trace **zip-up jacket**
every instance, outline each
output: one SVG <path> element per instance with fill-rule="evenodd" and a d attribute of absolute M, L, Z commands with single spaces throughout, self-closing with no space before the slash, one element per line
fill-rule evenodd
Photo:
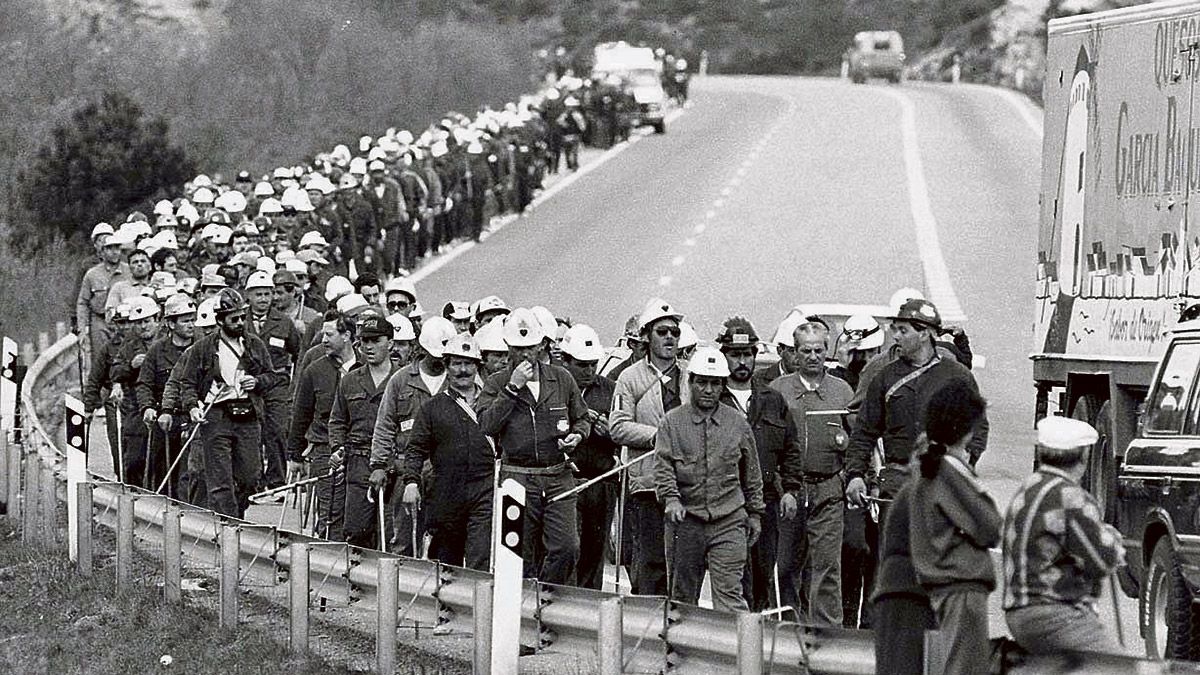
<path fill-rule="evenodd" d="M 151 342 L 139 336 L 135 332 L 131 332 L 124 340 L 119 351 L 113 361 L 111 371 L 111 377 L 112 381 L 121 385 L 123 392 L 123 397 L 120 404 L 120 410 L 126 415 L 138 415 L 142 410 L 139 406 L 136 391 L 140 368 L 133 366 L 132 361 L 139 354 L 147 354 Z"/>
<path fill-rule="evenodd" d="M 275 370 L 286 375 L 291 382 L 293 367 L 298 361 L 302 353 L 301 336 L 290 317 L 272 307 L 268 312 L 262 323 L 262 330 L 256 330 L 254 316 L 248 311 L 246 315 L 246 333 L 257 335 L 266 345 Z M 287 390 L 282 388 L 275 393 L 283 393 Z"/>
<path fill-rule="evenodd" d="M 485 432 L 495 439 L 506 464 L 527 467 L 551 467 L 569 459 L 557 445 L 558 440 L 572 433 L 587 437 L 590 427 L 586 415 L 587 407 L 573 378 L 563 367 L 548 364 L 538 364 L 539 395 L 536 402 L 527 386 L 514 391 L 508 384 L 514 365 L 491 376 L 476 402 L 480 423 Z"/>
<path fill-rule="evenodd" d="M 387 384 L 398 373 L 393 368 L 385 381 L 375 387 L 368 364 L 361 363 L 340 379 L 330 413 L 328 427 L 328 440 L 332 449 L 345 448 L 347 454 L 369 455 L 376 418 Z"/>
<path fill-rule="evenodd" d="M 605 436 L 601 434 L 589 423 L 589 431 L 572 456 L 578 470 L 578 478 L 593 478 L 612 468 L 617 447 L 611 438 L 611 432 Z M 590 385 L 581 392 L 585 403 L 589 408 L 607 416 L 611 410 L 612 400 L 615 389 L 615 383 L 607 377 L 595 375 Z"/>
<path fill-rule="evenodd" d="M 795 462 L 797 443 L 796 427 L 789 408 L 781 394 L 772 388 L 752 382 L 748 408 L 745 415 L 754 435 L 762 480 L 764 498 L 769 504 L 780 498 L 783 487 L 780 481 L 786 465 Z M 720 402 L 737 411 L 737 401 L 727 389 L 721 393 Z"/>
<path fill-rule="evenodd" d="M 288 458 L 294 461 L 301 460 L 308 444 L 328 444 L 328 422 L 335 395 L 343 373 L 341 366 L 331 356 L 325 355 L 311 362 L 299 376 L 293 401 L 291 425 L 288 442 Z"/>
<path fill-rule="evenodd" d="M 435 395 L 445 390 L 449 379 L 448 374 L 438 392 L 430 392 L 421 377 L 418 362 L 414 362 L 396 371 L 389 381 L 374 424 L 370 447 L 370 469 L 388 469 L 403 460 L 403 454 L 417 414 L 421 407 Z"/>
<path fill-rule="evenodd" d="M 912 501 L 909 506 L 910 532 L 912 561 L 918 579 L 929 593 L 936 588 L 963 588 L 989 592 L 995 588 L 996 576 L 989 549 L 999 544 L 1003 522 L 995 503 L 978 482 L 973 470 L 956 458 L 947 456 L 942 459 L 938 474 L 933 480 L 918 476 L 913 479 Z"/>
<path fill-rule="evenodd" d="M 146 353 L 146 357 L 139 371 L 136 387 L 136 394 L 139 411 L 143 412 L 149 408 L 161 412 L 177 412 L 167 409 L 163 402 L 163 394 L 172 370 L 181 357 L 186 348 L 176 345 L 170 335 L 152 342 Z"/>
<path fill-rule="evenodd" d="M 654 441 L 658 428 L 666 414 L 662 391 L 663 379 L 667 377 L 651 364 L 648 357 L 631 365 L 622 372 L 617 380 L 609 422 L 611 435 L 614 442 L 632 449 L 630 455 L 641 454 L 656 447 Z M 627 471 L 630 493 L 655 491 L 655 484 L 651 459 L 631 465 Z M 679 383 L 680 407 L 686 406 L 690 398 L 686 372 L 680 372 Z"/>
<path fill-rule="evenodd" d="M 101 407 L 104 403 L 101 399 L 101 391 L 105 388 L 111 388 L 113 382 L 111 377 L 113 360 L 123 344 L 124 334 L 114 333 L 108 341 L 103 341 L 92 354 L 91 365 L 82 395 L 85 411 L 91 412 Z"/>
<path fill-rule="evenodd" d="M 221 334 L 220 330 L 198 339 L 192 347 L 185 351 L 182 360 L 179 386 L 181 407 L 186 412 L 199 406 L 212 390 L 214 382 L 222 380 L 217 350 Z M 247 333 L 242 338 L 244 349 L 240 361 L 241 370 L 256 379 L 256 385 L 247 395 L 260 419 L 264 415 L 263 398 L 275 387 L 286 384 L 286 376 L 275 371 L 266 345 L 256 336 Z"/>
<path fill-rule="evenodd" d="M 806 413 L 846 409 L 854 391 L 846 382 L 828 373 L 823 374 L 816 389 L 809 390 L 797 372 L 775 379 L 770 387 L 780 393 L 790 409 L 798 432 L 796 440 L 798 450 L 781 469 L 785 491 L 800 489 L 805 476 L 829 477 L 843 469 L 848 437 L 841 415 L 810 415 Z"/>
<path fill-rule="evenodd" d="M 491 482 L 494 465 L 494 454 L 491 443 L 477 422 L 469 416 L 457 400 L 458 395 L 450 390 L 445 390 L 429 400 L 417 413 L 405 451 L 402 484 L 414 483 L 421 484 L 423 467 L 427 460 L 432 464 L 432 495 L 442 506 L 457 503 L 467 490 L 469 485 L 478 481 Z"/>

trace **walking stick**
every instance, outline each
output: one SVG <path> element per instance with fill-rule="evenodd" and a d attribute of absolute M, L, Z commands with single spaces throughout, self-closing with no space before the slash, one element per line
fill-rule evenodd
<path fill-rule="evenodd" d="M 413 557 L 418 558 L 423 558 L 418 543 L 418 529 L 417 524 L 418 508 L 415 504 L 410 506 L 409 513 L 411 528 L 411 534 Z"/>
<path fill-rule="evenodd" d="M 608 477 L 624 470 L 654 455 L 655 450 L 650 450 L 629 461 L 618 465 L 594 478 L 588 480 L 573 488 L 551 498 L 548 503 L 554 503 L 558 501 L 575 495 L 593 485 Z"/>
<path fill-rule="evenodd" d="M 125 474 L 123 444 L 122 413 L 118 404 L 115 411 L 115 420 L 117 444 L 117 454 L 118 466 L 114 469 L 120 483 L 125 484 Z"/>
<path fill-rule="evenodd" d="M 493 480 L 491 543 L 489 547 L 489 573 L 495 574 L 496 548 L 499 544 L 499 534 L 501 519 L 500 477 L 501 473 L 501 457 L 496 456 L 494 461 Z"/>
<path fill-rule="evenodd" d="M 162 481 L 155 492 L 161 494 L 181 460 L 185 455 L 188 448 L 195 438 L 201 425 L 205 423 L 205 419 L 215 402 L 216 398 L 221 394 L 219 390 L 203 408 L 200 421 L 196 422 L 188 437 L 181 447 L 178 455 L 172 463 Z M 223 390 L 227 385 L 222 387 Z"/>
<path fill-rule="evenodd" d="M 1122 619 L 1117 592 L 1118 588 L 1115 571 L 1109 575 L 1110 589 L 1110 593 L 1112 598 L 1118 641 L 1123 650 L 1126 648 L 1126 644 Z"/>
<path fill-rule="evenodd" d="M 336 473 L 333 469 L 326 474 L 303 479 L 273 488 L 251 495 L 249 499 L 254 502 L 258 502 L 281 492 L 286 492 L 297 489 L 299 487 L 306 486 L 327 478 L 332 478 Z"/>
<path fill-rule="evenodd" d="M 620 479 L 620 486 L 617 507 L 616 522 L 615 553 L 614 557 L 615 563 L 615 592 L 621 594 L 620 580 L 623 558 L 624 519 L 628 478 L 627 472 L 622 472 Z M 631 581 L 631 592 L 632 590 L 632 579 Z"/>
<path fill-rule="evenodd" d="M 385 505 L 384 487 L 378 488 L 377 509 L 379 544 L 379 551 L 386 551 Z M 368 497 L 372 494 L 368 491 Z"/>

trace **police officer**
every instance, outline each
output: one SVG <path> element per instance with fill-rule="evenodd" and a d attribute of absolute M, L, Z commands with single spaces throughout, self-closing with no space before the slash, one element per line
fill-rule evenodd
<path fill-rule="evenodd" d="M 277 487 L 286 481 L 285 447 L 289 426 L 292 371 L 301 355 L 301 335 L 290 317 L 273 307 L 274 285 L 272 275 L 264 271 L 256 271 L 247 278 L 245 290 L 249 308 L 246 324 L 247 332 L 260 338 L 266 345 L 272 360 L 273 369 L 286 377 L 285 386 L 277 387 L 264 397 L 263 433 L 265 468 L 264 478 L 268 487 Z"/>
<path fill-rule="evenodd" d="M 144 422 L 151 434 L 147 489 L 157 489 L 182 447 L 181 431 L 184 421 L 176 405 L 164 405 L 163 394 L 171 372 L 183 353 L 194 341 L 194 323 L 196 308 L 188 296 L 176 293 L 165 302 L 163 313 L 167 334 L 151 343 L 140 369 L 136 389 L 137 400 Z M 179 499 L 183 498 L 183 472 L 177 468 L 167 485 L 167 496 Z"/>
<path fill-rule="evenodd" d="M 344 535 L 350 544 L 366 548 L 381 548 L 377 522 L 379 503 L 385 496 L 376 489 L 384 483 L 374 481 L 370 467 L 371 439 L 377 415 L 388 383 L 394 372 L 388 355 L 393 329 L 384 318 L 375 314 L 365 314 L 355 327 L 356 341 L 362 362 L 343 375 L 339 381 L 329 417 L 328 440 L 335 453 L 331 461 L 335 467 L 344 466 L 346 477 L 346 493 L 344 511 Z"/>
<path fill-rule="evenodd" d="M 192 423 L 201 424 L 199 435 L 203 450 L 204 475 L 207 492 L 207 506 L 218 513 L 241 518 L 249 504 L 249 498 L 261 478 L 262 464 L 261 441 L 261 420 L 264 414 L 264 398 L 272 389 L 285 383 L 285 376 L 275 372 L 267 347 L 259 338 L 245 332 L 246 304 L 242 294 L 233 289 L 223 289 L 217 297 L 216 310 L 218 331 L 199 339 L 185 352 L 181 365 L 179 389 L 182 408 L 188 411 Z"/>
<path fill-rule="evenodd" d="M 705 571 L 710 575 L 714 610 L 745 611 L 749 608 L 741 584 L 748 548 L 758 540 L 764 508 L 762 481 L 753 432 L 742 413 L 718 402 L 730 374 L 726 356 L 713 347 L 700 348 L 688 365 L 690 395 L 688 404 L 667 412 L 655 439 L 654 477 L 657 494 L 664 505 L 666 524 L 665 542 L 668 552 L 672 600 L 697 604 Z"/>
<path fill-rule="evenodd" d="M 129 328 L 119 351 L 113 361 L 112 378 L 120 400 L 120 410 L 122 425 L 122 444 L 124 465 L 119 469 L 119 475 L 124 482 L 145 487 L 148 482 L 146 471 L 149 433 L 138 404 L 136 389 L 139 373 L 151 343 L 157 337 L 159 308 L 152 298 L 145 296 L 136 296 L 129 300 Z"/>
<path fill-rule="evenodd" d="M 429 557 L 451 565 L 462 565 L 486 572 L 489 566 L 492 519 L 493 474 L 496 458 L 492 442 L 483 432 L 473 406 L 482 390 L 477 378 L 482 357 L 473 338 L 465 331 L 449 339 L 444 349 L 448 386 L 418 409 L 404 454 L 404 469 L 401 480 L 404 487 L 403 502 L 414 507 L 420 504 L 423 466 L 430 461 L 429 496 L 423 508 L 427 529 L 431 537 Z"/>
<path fill-rule="evenodd" d="M 1090 452 L 1099 435 L 1088 423 L 1068 418 L 1052 416 L 1041 419 L 1037 426 L 1038 469 L 1024 481 L 1007 510 L 1002 531 L 1004 567 L 1004 606 L 1007 626 L 1018 644 L 1032 653 L 1048 653 L 1085 651 L 1122 652 L 1100 621 L 1098 605 L 1105 578 L 1125 559 L 1120 531 L 1105 523 L 1098 503 L 1079 483 L 1087 468 Z M 1188 644 L 1189 635 L 1175 637 L 1176 643 Z"/>
<path fill-rule="evenodd" d="M 327 310 L 322 330 L 321 345 L 322 354 L 307 365 L 297 379 L 288 444 L 289 473 L 298 476 L 309 475 L 323 477 L 317 484 L 317 530 L 327 539 L 338 541 L 342 539 L 342 519 L 345 503 L 345 476 L 325 477 L 329 473 L 331 449 L 329 444 L 328 423 L 334 400 L 341 378 L 358 364 L 354 347 L 354 319 L 342 315 L 335 310 Z"/>
<path fill-rule="evenodd" d="M 604 353 L 598 334 L 589 325 L 577 324 L 566 331 L 561 344 L 562 365 L 575 379 L 587 408 L 589 431 L 572 456 L 578 479 L 586 480 L 594 478 L 613 468 L 619 448 L 612 442 L 608 421 L 615 385 L 612 380 L 596 373 L 597 364 Z M 619 480 L 615 476 L 582 490 L 577 496 L 580 537 L 578 583 L 580 587 L 603 590 L 605 554 L 619 489 Z"/>
<path fill-rule="evenodd" d="M 676 359 L 676 349 L 680 334 L 679 323 L 683 318 L 670 304 L 658 298 L 651 298 L 639 318 L 639 335 L 648 345 L 646 358 L 628 367 L 618 376 L 609 421 L 613 441 L 625 447 L 622 460 L 628 461 L 654 448 L 659 425 L 669 411 L 686 403 L 691 392 Z M 666 561 L 663 552 L 663 510 L 655 493 L 655 480 L 651 463 L 647 460 L 632 465 L 628 470 L 627 518 L 633 546 L 630 577 L 634 593 L 646 595 L 663 595 L 667 594 Z"/>
<path fill-rule="evenodd" d="M 571 585 L 575 583 L 579 549 L 576 500 L 573 496 L 550 504 L 550 498 L 574 488 L 571 460 L 579 444 L 589 432 L 587 407 L 571 374 L 559 366 L 542 362 L 544 332 L 530 309 L 518 308 L 505 319 L 504 334 L 512 363 L 509 368 L 489 378 L 477 402 L 480 424 L 497 442 L 503 460 L 502 476 L 514 478 L 525 487 L 524 550 L 525 575 L 550 583 Z"/>
<path fill-rule="evenodd" d="M 775 604 L 774 579 L 780 533 L 779 506 L 781 490 L 779 470 L 795 454 L 797 438 L 791 412 L 780 393 L 769 387 L 753 381 L 759 338 L 751 323 L 742 317 L 732 317 L 724 322 L 715 340 L 728 363 L 729 375 L 726 388 L 720 395 L 721 403 L 738 411 L 745 417 L 753 431 L 763 485 L 763 494 L 766 507 L 762 519 L 762 534 L 750 549 L 748 562 L 743 578 L 743 590 L 751 611 L 761 611 Z M 794 599 L 784 595 L 783 604 L 795 607 Z M 788 562 L 781 560 L 779 564 L 781 574 Z"/>
<path fill-rule="evenodd" d="M 848 439 L 841 414 L 854 393 L 847 383 L 828 373 L 825 366 L 829 332 L 825 324 L 809 320 L 794 329 L 795 372 L 774 380 L 771 387 L 781 393 L 791 410 L 798 432 L 797 451 L 789 456 L 781 471 L 785 494 L 781 501 L 783 523 L 780 536 L 780 575 L 784 604 L 808 610 L 805 620 L 824 625 L 841 625 L 843 620 L 841 589 L 841 552 L 843 537 L 843 494 L 841 476 Z"/>
<path fill-rule="evenodd" d="M 445 345 L 456 334 L 450 322 L 439 317 L 434 317 L 425 322 L 418 337 L 419 355 L 415 361 L 399 370 L 389 383 L 382 399 L 372 435 L 369 465 L 371 470 L 371 479 L 377 488 L 386 485 L 390 475 L 395 475 L 402 471 L 404 457 L 403 453 L 418 410 L 435 395 L 444 390 L 447 385 L 447 375 L 443 358 Z M 413 539 L 421 539 L 421 526 L 415 508 L 396 500 L 392 509 L 395 525 L 392 535 L 393 549 L 404 555 L 415 556 L 421 552 L 413 550 Z"/>

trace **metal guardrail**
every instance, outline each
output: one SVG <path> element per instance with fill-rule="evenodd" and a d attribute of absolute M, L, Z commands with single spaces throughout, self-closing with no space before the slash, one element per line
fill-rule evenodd
<path fill-rule="evenodd" d="M 289 584 L 309 597 L 292 598 L 291 637 L 293 648 L 307 648 L 308 608 L 314 599 L 367 609 L 391 603 L 395 613 L 390 623 L 380 611 L 380 625 L 390 627 L 392 640 L 380 639 L 376 662 L 383 670 L 395 662 L 395 626 L 423 626 L 458 633 L 476 633 L 476 607 L 491 607 L 478 604 L 477 589 L 492 582 L 491 574 L 330 542 L 271 526 L 238 520 L 92 475 L 85 492 L 93 510 L 89 521 L 118 530 L 118 581 L 122 573 L 122 546 L 131 547 L 135 538 L 162 550 L 165 569 L 181 557 L 222 571 L 220 576 L 237 586 Z M 805 626 L 747 615 L 743 617 L 668 601 L 662 597 L 617 595 L 525 580 L 520 614 L 522 643 L 540 652 L 562 653 L 588 658 L 599 655 L 601 673 L 688 673 L 747 672 L 748 667 L 768 673 L 874 673 L 873 635 L 868 631 Z M 75 362 L 75 336 L 69 335 L 46 349 L 30 367 L 22 386 L 23 448 L 6 442 L 0 457 L 7 479 L 0 473 L 0 494 L 28 527 L 42 527 L 43 544 L 57 537 L 55 502 L 65 500 L 65 445 L 40 416 L 37 403 L 49 397 L 61 400 L 61 391 L 42 392 L 43 380 L 51 371 L 61 381 L 65 362 Z M 1177 673 L 1179 664 L 1155 664 L 1144 660 L 1072 655 L 1071 665 L 1096 672 L 1137 667 L 1140 672 L 1154 672 L 1153 664 Z M 616 602 L 619 607 L 619 634 L 606 634 L 603 623 Z M 1036 659 L 1026 663 L 1032 673 L 1055 667 L 1062 659 Z M 236 592 L 228 591 L 230 610 L 222 603 L 222 622 L 231 610 L 236 624 Z M 296 555 L 307 559 L 307 573 L 297 579 Z M 395 589 L 380 588 L 380 579 L 395 573 Z M 169 588 L 178 582 L 178 569 L 164 574 Z M 237 551 L 222 552 L 222 543 L 237 541 Z M 476 673 L 485 668 L 476 649 Z M 605 660 L 616 653 L 619 665 Z"/>

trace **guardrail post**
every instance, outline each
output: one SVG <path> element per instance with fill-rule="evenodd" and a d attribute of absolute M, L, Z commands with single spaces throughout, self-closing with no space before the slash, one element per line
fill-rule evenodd
<path fill-rule="evenodd" d="M 172 503 L 168 503 L 165 510 L 163 525 L 163 555 L 164 595 L 166 602 L 177 603 L 182 600 L 182 572 L 181 547 L 182 543 L 181 528 L 182 511 L 178 506 Z"/>
<path fill-rule="evenodd" d="M 39 512 L 37 504 L 39 485 L 39 473 L 38 468 L 39 460 L 35 454 L 29 454 L 23 458 L 24 466 L 24 483 L 21 495 L 22 507 L 22 541 L 28 543 L 36 543 L 40 531 L 37 527 L 37 520 Z"/>
<path fill-rule="evenodd" d="M 491 673 L 492 629 L 493 597 L 493 585 L 491 581 L 480 581 L 475 584 L 473 613 L 474 627 L 474 642 L 473 671 L 474 675 L 487 675 Z"/>
<path fill-rule="evenodd" d="M 0 503 L 4 504 L 8 515 L 12 513 L 12 493 L 10 492 L 9 479 L 10 460 L 9 447 L 10 443 L 4 430 L 0 427 Z"/>
<path fill-rule="evenodd" d="M 41 523 L 43 530 L 43 543 L 48 548 L 56 548 L 58 543 L 57 530 L 57 496 L 56 491 L 57 483 L 52 466 L 42 465 L 41 470 L 41 481 L 40 502 L 42 514 Z"/>
<path fill-rule="evenodd" d="M 739 612 L 737 618 L 738 655 L 737 659 L 738 673 L 763 673 L 763 616 L 756 612 Z"/>
<path fill-rule="evenodd" d="M 223 628 L 236 629 L 238 618 L 238 582 L 240 571 L 240 530 L 238 526 L 226 524 L 222 526 L 220 537 L 220 554 L 221 558 L 220 573 L 220 594 L 219 625 Z"/>
<path fill-rule="evenodd" d="M 8 457 L 6 479 L 8 487 L 8 502 L 7 506 L 9 514 L 14 522 L 20 523 L 23 513 L 20 495 L 21 481 L 21 449 L 19 444 L 14 441 L 5 432 L 6 440 L 6 453 Z"/>
<path fill-rule="evenodd" d="M 116 551 L 116 583 L 118 591 L 127 590 L 131 582 L 134 523 L 134 508 L 136 497 L 122 488 L 118 498 L 117 546 Z"/>
<path fill-rule="evenodd" d="M 603 600 L 600 606 L 598 633 L 598 645 L 599 675 L 621 675 L 623 668 L 623 648 L 624 644 L 623 623 L 623 606 L 620 596 Z"/>
<path fill-rule="evenodd" d="M 307 544 L 292 542 L 289 546 L 290 556 L 289 577 L 290 599 L 290 650 L 294 653 L 305 653 L 309 648 L 309 605 L 310 583 L 309 548 Z"/>
<path fill-rule="evenodd" d="M 92 538 L 93 498 L 93 484 L 88 482 L 78 484 L 75 497 L 77 505 L 75 512 L 76 521 L 75 532 L 76 567 L 79 574 L 85 577 L 90 577 L 93 570 L 93 542 Z"/>
<path fill-rule="evenodd" d="M 376 669 L 380 675 L 392 675 L 395 668 L 396 646 L 396 636 L 398 620 L 398 602 L 399 560 L 394 558 L 380 558 L 378 562 L 378 579 Z"/>

